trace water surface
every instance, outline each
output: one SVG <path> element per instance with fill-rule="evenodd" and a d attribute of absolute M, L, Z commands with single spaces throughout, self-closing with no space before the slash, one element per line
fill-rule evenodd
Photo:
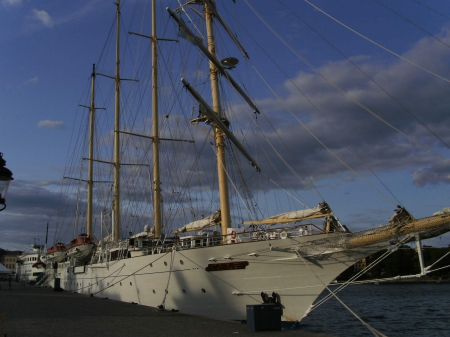
<path fill-rule="evenodd" d="M 389 337 L 434 336 L 450 336 L 450 283 L 442 283 L 422 284 L 415 283 L 411 284 L 396 284 L 358 285 L 350 286 L 338 294 L 339 298 L 353 311 L 368 324 Z M 368 336 L 374 335 L 362 324 L 336 299 L 332 298 L 312 312 L 301 322 L 299 328 L 304 331 L 328 334 L 339 337 Z"/>

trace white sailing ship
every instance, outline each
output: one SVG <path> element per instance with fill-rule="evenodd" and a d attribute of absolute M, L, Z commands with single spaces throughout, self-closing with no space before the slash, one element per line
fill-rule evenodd
<path fill-rule="evenodd" d="M 286 197 L 270 200 L 268 209 L 260 207 L 250 187 L 258 188 L 261 200 L 271 189 L 282 190 L 274 185 L 261 188 L 256 183 L 262 173 L 265 169 L 245 147 L 249 137 L 238 129 L 243 125 L 258 129 L 256 118 L 261 111 L 234 73 L 238 59 L 230 57 L 220 60 L 215 34 L 219 29 L 246 58 L 247 53 L 218 12 L 213 0 L 192 1 L 175 9 L 157 13 L 156 0 L 152 4 L 152 35 L 139 32 L 127 37 L 142 44 L 150 42 L 152 65 L 145 67 L 134 57 L 135 70 L 142 72 L 126 84 L 123 77 L 120 43 L 121 27 L 117 24 L 115 75 L 103 75 L 113 79 L 115 88 L 114 147 L 112 154 L 99 149 L 95 139 L 106 140 L 94 133 L 108 127 L 107 122 L 100 124 L 96 115 L 101 106 L 96 106 L 97 70 L 92 72 L 89 111 L 90 120 L 87 165 L 87 179 L 75 178 L 78 198 L 86 205 L 86 236 L 101 236 L 91 257 L 80 259 L 73 255 L 52 270 L 65 290 L 187 313 L 232 320 L 246 320 L 246 305 L 275 301 L 282 306 L 282 320 L 299 321 L 307 314 L 315 300 L 338 275 L 361 259 L 377 251 L 418 239 L 437 236 L 450 230 L 450 215 L 445 213 L 417 220 L 401 206 L 386 225 L 353 233 L 343 226 L 325 201 L 316 202 L 317 206 L 290 210 L 292 202 L 299 200 L 290 192 Z M 169 65 L 166 60 L 179 60 L 174 56 L 161 60 L 166 49 L 185 59 L 198 53 L 200 60 L 195 65 L 207 65 L 206 71 L 195 70 L 190 67 Z M 224 100 L 236 94 L 240 97 L 241 110 L 252 110 L 255 114 L 246 122 L 230 113 L 234 106 Z M 138 120 L 136 115 L 126 115 L 126 111 L 139 111 L 148 106 L 152 107 L 150 128 L 146 119 Z M 157 33 L 156 17 L 166 19 L 164 37 Z M 140 85 L 152 87 L 152 99 L 147 101 L 145 89 L 137 89 Z M 87 183 L 87 196 L 80 196 L 79 185 Z M 117 23 L 121 23 L 121 4 L 117 1 Z M 79 215 L 82 202 L 76 208 L 76 225 L 80 220 Z M 214 154 L 214 163 L 206 159 L 207 154 Z M 126 95 L 122 92 L 125 85 L 131 89 Z M 182 53 L 180 47 L 188 47 L 190 52 Z M 204 150 L 202 155 L 191 155 L 197 150 Z M 195 17 L 200 18 L 204 24 L 196 24 Z M 203 89 L 207 79 L 211 89 Z M 131 98 L 137 98 L 138 104 L 131 103 Z M 104 178 L 112 171 L 113 179 Z M 228 51 L 220 48 L 221 55 Z M 227 94 L 220 93 L 226 88 Z"/>

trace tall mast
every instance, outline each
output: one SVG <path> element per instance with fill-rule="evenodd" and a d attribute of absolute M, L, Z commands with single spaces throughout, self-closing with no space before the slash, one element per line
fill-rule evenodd
<path fill-rule="evenodd" d="M 162 225 L 161 217 L 161 193 L 160 182 L 159 159 L 159 139 L 158 116 L 157 77 L 157 46 L 156 23 L 156 0 L 152 0 L 152 36 L 151 40 L 152 48 L 152 116 L 153 150 L 153 160 L 154 182 L 154 221 L 155 237 L 160 237 Z"/>
<path fill-rule="evenodd" d="M 89 147 L 88 170 L 88 189 L 87 212 L 87 223 L 86 234 L 91 237 L 92 233 L 92 211 L 93 189 L 93 160 L 94 156 L 93 153 L 94 133 L 95 111 L 95 65 L 94 63 L 91 78 L 91 91 L 90 114 L 90 124 Z"/>
<path fill-rule="evenodd" d="M 114 189 L 113 212 L 114 239 L 119 240 L 120 218 L 120 148 L 120 75 L 120 0 L 117 0 L 116 4 L 117 8 L 117 22 L 116 45 L 116 56 L 115 79 L 115 114 L 114 137 Z"/>
<path fill-rule="evenodd" d="M 226 171 L 225 144 L 224 143 L 224 133 L 215 125 L 214 131 L 217 159 L 218 178 L 220 201 L 222 234 L 227 234 L 227 229 L 231 227 L 231 220 L 229 203 L 228 186 Z M 220 101 L 218 77 L 218 70 L 213 62 L 209 61 L 212 96 L 212 107 L 215 113 L 222 119 L 222 114 Z M 207 30 L 207 44 L 208 50 L 212 55 L 216 56 L 213 23 L 213 10 L 205 3 L 206 28 Z M 209 2 L 214 5 L 214 0 Z"/>

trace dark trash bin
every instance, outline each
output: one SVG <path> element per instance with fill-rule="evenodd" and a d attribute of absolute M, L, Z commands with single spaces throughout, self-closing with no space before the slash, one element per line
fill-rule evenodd
<path fill-rule="evenodd" d="M 55 278 L 54 281 L 54 291 L 59 291 L 61 290 L 60 283 L 60 278 Z"/>
<path fill-rule="evenodd" d="M 247 329 L 250 331 L 281 331 L 281 306 L 277 304 L 261 304 L 259 305 L 247 305 Z"/>

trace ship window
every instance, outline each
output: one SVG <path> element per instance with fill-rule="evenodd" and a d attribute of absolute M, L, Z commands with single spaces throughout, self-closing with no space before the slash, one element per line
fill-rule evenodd
<path fill-rule="evenodd" d="M 130 282 L 130 286 L 132 286 L 132 282 Z"/>
<path fill-rule="evenodd" d="M 167 262 L 164 262 L 164 265 L 167 266 Z"/>

